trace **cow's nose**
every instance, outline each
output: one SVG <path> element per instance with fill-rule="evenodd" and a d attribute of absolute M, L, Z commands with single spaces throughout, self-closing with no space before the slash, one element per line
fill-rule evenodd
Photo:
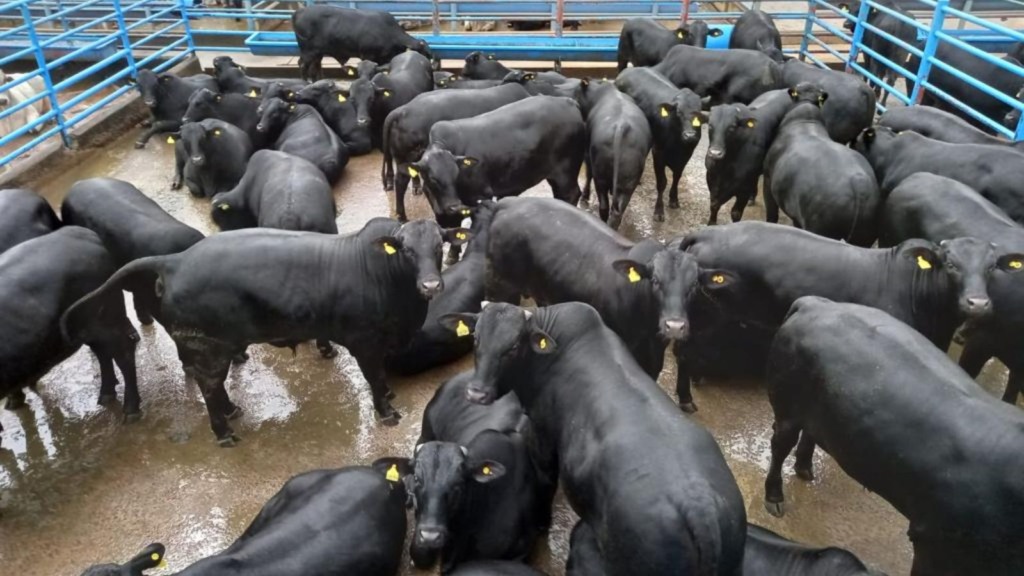
<path fill-rule="evenodd" d="M 148 99 L 143 102 L 149 107 L 155 107 L 157 103 L 156 102 L 155 100 L 150 100 Z"/>
<path fill-rule="evenodd" d="M 687 334 L 688 327 L 686 321 L 681 319 L 670 319 L 664 321 L 664 331 L 667 336 L 675 340 L 683 339 Z"/>
<path fill-rule="evenodd" d="M 696 131 L 695 131 L 689 130 L 691 131 L 684 131 L 683 133 L 683 137 L 685 140 L 692 141 L 697 139 L 698 135 Z"/>
<path fill-rule="evenodd" d="M 265 126 L 260 123 L 261 124 L 257 124 L 256 128 L 257 132 L 261 132 L 261 133 L 265 131 Z"/>
<path fill-rule="evenodd" d="M 988 312 L 991 307 L 991 302 L 989 298 L 979 297 L 970 297 L 966 299 L 968 311 L 973 314 L 979 314 Z"/>
<path fill-rule="evenodd" d="M 436 528 L 423 528 L 418 531 L 418 538 L 423 545 L 430 547 L 438 546 L 441 542 L 442 536 L 442 531 Z"/>
<path fill-rule="evenodd" d="M 357 124 L 361 125 L 365 125 L 369 123 L 369 119 L 365 118 L 358 118 L 357 120 Z"/>
<path fill-rule="evenodd" d="M 198 165 L 202 165 L 204 162 L 204 157 L 200 156 L 192 156 L 191 159 L 192 163 Z"/>
<path fill-rule="evenodd" d="M 425 280 L 420 283 L 420 290 L 423 295 L 428 298 L 431 298 L 440 293 L 443 286 L 440 279 L 432 279 L 428 280 Z"/>
<path fill-rule="evenodd" d="M 469 385 L 466 389 L 466 395 L 467 399 L 472 403 L 477 404 L 485 404 L 488 397 L 488 394 L 484 391 Z"/>
<path fill-rule="evenodd" d="M 724 151 L 720 148 L 715 147 L 711 147 L 708 151 L 708 157 L 718 159 L 722 158 L 724 155 Z"/>

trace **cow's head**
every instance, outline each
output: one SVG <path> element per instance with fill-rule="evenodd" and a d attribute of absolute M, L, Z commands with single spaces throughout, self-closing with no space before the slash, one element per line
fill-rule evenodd
<path fill-rule="evenodd" d="M 81 576 L 144 576 L 144 570 L 166 567 L 165 554 L 165 546 L 159 543 L 154 543 L 149 545 L 127 563 L 123 565 L 112 564 L 96 565 L 87 569 Z"/>
<path fill-rule="evenodd" d="M 848 0 L 850 1 L 840 3 L 837 6 L 843 13 L 852 15 L 855 19 L 844 19 L 843 28 L 849 31 L 854 31 L 856 26 L 855 22 L 856 22 L 855 18 L 859 13 L 861 3 L 860 0 Z"/>
<path fill-rule="evenodd" d="M 708 37 L 720 37 L 723 33 L 722 28 L 709 28 L 706 22 L 702 20 L 697 20 L 690 23 L 680 25 L 675 31 L 675 36 L 678 43 L 702 48 L 706 47 Z"/>
<path fill-rule="evenodd" d="M 505 434 L 492 430 L 485 430 L 476 436 L 468 446 L 461 446 L 455 443 L 432 441 L 416 446 L 412 463 L 413 472 L 407 489 L 412 494 L 415 511 L 416 523 L 413 540 L 410 546 L 411 558 L 417 567 L 425 569 L 434 564 L 439 553 L 446 545 L 451 535 L 451 522 L 463 513 L 468 500 L 467 493 L 477 485 L 483 485 L 502 478 L 506 471 L 503 464 L 494 460 L 479 458 L 480 447 L 492 442 L 509 442 Z"/>
<path fill-rule="evenodd" d="M 349 90 L 339 90 L 339 102 L 349 101 L 354 108 L 356 115 L 356 122 L 359 127 L 366 130 L 370 130 L 375 104 L 380 100 L 393 98 L 393 90 L 377 86 L 373 81 L 363 78 L 358 78 L 350 84 Z"/>
<path fill-rule="evenodd" d="M 386 258 L 403 259 L 415 268 L 416 286 L 421 295 L 428 300 L 440 293 L 444 288 L 441 271 L 442 248 L 444 241 L 456 246 L 468 242 L 471 231 L 461 228 L 443 230 L 436 222 L 427 220 L 414 220 L 401 226 L 395 235 L 380 237 L 373 241 L 373 248 Z"/>
<path fill-rule="evenodd" d="M 151 108 L 156 107 L 159 101 L 158 96 L 161 89 L 161 84 L 166 84 L 172 81 L 171 77 L 167 73 L 159 74 L 147 69 L 140 69 L 137 75 L 137 85 L 145 105 Z"/>
<path fill-rule="evenodd" d="M 475 333 L 475 372 L 466 389 L 467 399 L 473 403 L 489 404 L 511 391 L 510 378 L 502 378 L 503 374 L 513 369 L 531 354 L 545 355 L 555 353 L 558 348 L 557 342 L 535 323 L 535 316 L 531 311 L 506 303 L 485 304 L 480 314 L 452 314 L 444 316 L 438 320 L 445 327 L 463 338 Z"/>
<path fill-rule="evenodd" d="M 599 100 L 607 95 L 618 91 L 614 83 L 606 79 L 602 79 L 582 78 L 580 82 L 579 96 L 577 100 L 581 108 L 584 113 L 584 117 Z"/>
<path fill-rule="evenodd" d="M 781 49 L 772 40 L 758 39 L 757 42 L 757 50 L 770 57 L 774 61 L 780 64 L 784 63 L 786 59 Z"/>
<path fill-rule="evenodd" d="M 421 54 L 427 58 L 432 60 L 433 56 L 428 44 L 425 40 L 416 40 L 408 47 L 411 49 Z"/>
<path fill-rule="evenodd" d="M 245 71 L 244 69 L 234 61 L 230 56 L 222 55 L 214 58 L 213 62 L 213 66 L 215 73 L 222 73 L 229 70 L 236 69 Z"/>
<path fill-rule="evenodd" d="M 502 79 L 511 71 L 499 62 L 496 58 L 494 54 L 485 55 L 479 51 L 475 51 L 466 56 L 461 76 L 467 79 L 485 80 L 486 79 Z"/>
<path fill-rule="evenodd" d="M 256 127 L 257 132 L 264 133 L 274 133 L 288 122 L 290 117 L 298 110 L 299 105 L 291 102 L 287 102 L 278 98 L 274 98 L 260 105 L 258 111 L 260 119 Z"/>
<path fill-rule="evenodd" d="M 712 163 L 725 158 L 729 142 L 737 138 L 749 138 L 758 125 L 758 120 L 753 111 L 744 104 L 722 104 L 712 107 L 708 124 L 709 132 L 709 145 L 705 163 Z"/>
<path fill-rule="evenodd" d="M 690 334 L 689 309 L 691 300 L 696 296 L 698 289 L 711 290 L 729 287 L 736 279 L 730 272 L 715 270 L 700 270 L 694 255 L 674 247 L 658 250 L 646 263 L 631 259 L 616 260 L 612 265 L 625 283 L 637 290 L 650 290 L 659 308 L 658 331 L 663 338 L 679 341 L 686 341 Z"/>
<path fill-rule="evenodd" d="M 297 95 L 295 91 L 281 82 L 270 82 L 262 92 L 261 108 L 257 110 L 257 114 L 262 114 L 262 108 L 270 99 L 277 98 L 289 102 L 295 102 Z"/>
<path fill-rule="evenodd" d="M 701 128 L 708 120 L 708 114 L 703 112 L 701 98 L 687 87 L 677 92 L 670 102 L 659 104 L 658 113 L 660 121 L 670 125 L 674 117 L 678 120 L 682 141 L 687 144 L 696 144 L 701 138 Z"/>
<path fill-rule="evenodd" d="M 206 153 L 208 142 L 224 137 L 226 129 L 221 121 L 209 120 L 204 122 L 191 122 L 182 125 L 178 137 L 190 162 L 194 165 L 200 167 L 206 165 L 208 160 Z"/>
<path fill-rule="evenodd" d="M 815 104 L 819 107 L 823 107 L 828 99 L 829 95 L 825 90 L 818 85 L 810 82 L 801 82 L 788 89 L 788 94 L 791 100 L 796 104 L 807 102 Z"/>
<path fill-rule="evenodd" d="M 206 88 L 204 88 L 194 92 L 189 98 L 188 107 L 182 119 L 182 123 L 197 122 L 216 115 L 220 104 L 223 98 L 221 94 L 216 93 Z"/>
<path fill-rule="evenodd" d="M 874 126 L 863 129 L 853 144 L 853 148 L 869 159 L 879 154 L 883 154 L 890 144 L 897 138 L 898 134 L 889 127 L 881 126 Z"/>
<path fill-rule="evenodd" d="M 457 182 L 461 173 L 476 169 L 479 163 L 477 159 L 467 156 L 455 155 L 441 145 L 431 144 L 424 153 L 419 161 L 409 164 L 406 169 L 410 177 L 419 177 L 428 200 L 436 216 L 443 220 L 470 215 L 469 208 L 463 205 L 457 193 Z"/>
<path fill-rule="evenodd" d="M 211 218 L 218 227 L 224 231 L 237 230 L 256 227 L 259 223 L 252 213 L 245 204 L 244 195 L 236 188 L 235 190 L 218 193 L 211 200 Z"/>
<path fill-rule="evenodd" d="M 946 272 L 956 285 L 958 310 L 962 318 L 968 321 L 974 321 L 989 316 L 992 312 L 992 306 L 987 287 L 992 274 L 998 271 L 1006 273 L 1018 273 L 1024 269 L 1024 254 L 1001 250 L 994 244 L 973 238 L 957 238 L 943 241 L 939 245 L 938 254 L 946 268 Z"/>

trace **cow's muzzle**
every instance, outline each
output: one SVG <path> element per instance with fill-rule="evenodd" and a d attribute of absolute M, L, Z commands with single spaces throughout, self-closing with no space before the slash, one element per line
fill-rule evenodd
<path fill-rule="evenodd" d="M 686 340 L 689 336 L 689 324 L 685 320 L 677 318 L 663 320 L 661 324 L 661 332 L 663 336 L 672 340 L 679 341 Z"/>

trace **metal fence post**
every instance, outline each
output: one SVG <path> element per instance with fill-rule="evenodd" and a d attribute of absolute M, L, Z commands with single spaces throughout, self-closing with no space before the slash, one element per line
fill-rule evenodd
<path fill-rule="evenodd" d="M 860 46 L 863 42 L 865 31 L 864 23 L 866 22 L 872 8 L 866 0 L 862 1 L 857 15 L 849 52 L 845 68 L 848 73 L 853 72 L 852 64 L 856 63 L 860 50 Z"/>
<path fill-rule="evenodd" d="M 805 61 L 809 46 L 809 40 L 813 33 L 813 20 L 816 15 L 816 11 L 817 5 L 815 0 L 808 0 L 808 9 L 805 21 L 805 27 L 801 42 L 799 53 L 799 60 Z"/>
<path fill-rule="evenodd" d="M 436 36 L 440 34 L 440 20 L 439 5 L 438 0 L 432 0 L 432 15 L 431 19 L 432 23 L 432 34 Z"/>
<path fill-rule="evenodd" d="M 196 51 L 194 39 L 190 24 L 189 23 L 189 15 L 188 13 L 189 7 L 187 3 L 188 0 L 179 0 L 179 4 L 181 12 L 181 17 L 185 35 L 187 39 L 188 53 L 193 56 L 195 56 Z"/>
<path fill-rule="evenodd" d="M 683 0 L 682 5 L 681 21 L 684 24 L 688 23 L 690 12 L 691 0 Z"/>
<path fill-rule="evenodd" d="M 52 109 L 55 113 L 55 120 L 59 128 L 63 143 L 67 147 L 72 147 L 72 139 L 68 133 L 62 109 L 55 90 L 42 47 L 41 47 L 33 19 L 27 3 L 23 3 L 20 7 L 39 70 L 44 82 L 45 89 Z"/>
<path fill-rule="evenodd" d="M 1024 140 L 1024 113 L 1022 113 L 1018 121 L 1015 132 L 1014 141 L 1020 141 Z"/>
<path fill-rule="evenodd" d="M 919 104 L 924 94 L 924 84 L 928 79 L 932 65 L 931 61 L 935 54 L 939 43 L 937 32 L 942 30 L 946 10 L 949 0 L 937 0 L 936 6 L 920 64 L 916 74 L 915 83 L 910 98 L 911 104 Z"/>
<path fill-rule="evenodd" d="M 553 18 L 552 27 L 556 37 L 562 37 L 563 33 L 562 22 L 564 18 L 564 0 L 556 0 L 554 20 Z"/>
<path fill-rule="evenodd" d="M 137 78 L 137 69 L 133 54 L 132 44 L 128 34 L 120 0 L 113 0 L 113 6 L 121 40 L 126 53 L 125 58 L 132 78 Z"/>

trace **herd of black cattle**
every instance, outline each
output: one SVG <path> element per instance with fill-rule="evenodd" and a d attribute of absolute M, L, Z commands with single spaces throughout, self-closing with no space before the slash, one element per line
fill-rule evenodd
<path fill-rule="evenodd" d="M 312 5 L 294 14 L 303 76 L 318 77 L 322 55 L 364 61 L 342 72 L 351 83 L 258 80 L 225 57 L 215 59 L 215 76 L 139 73 L 139 87 L 154 119 L 138 143 L 167 132 L 177 155 L 173 185 L 211 199 L 211 219 L 225 232 L 208 237 L 174 219 L 128 182 L 100 178 L 78 181 L 67 194 L 59 215 L 29 190 L 0 191 L 0 390 L 12 408 L 24 402 L 23 390 L 85 343 L 100 361 L 100 403 L 116 400 L 114 362 L 123 376 L 125 419 L 141 416 L 133 355 L 139 336 L 126 315 L 123 291 L 130 291 L 141 323 L 159 322 L 173 338 L 186 376 L 199 384 L 218 443 L 231 447 L 238 440 L 228 422 L 240 413 L 223 388 L 228 369 L 256 342 L 290 347 L 312 339 L 326 358 L 338 343 L 350 351 L 368 382 L 382 425 L 397 424 L 386 373 L 414 374 L 474 352 L 476 368 L 443 384 L 427 407 L 414 455 L 336 470 L 310 472 L 291 479 L 230 548 L 179 573 L 191 575 L 395 575 L 406 536 L 406 505 L 415 509 L 412 561 L 465 576 L 539 574 L 522 564 L 551 520 L 551 503 L 558 481 L 581 520 L 573 532 L 567 574 L 833 575 L 874 573 L 847 551 L 799 545 L 747 522 L 743 498 L 715 440 L 684 413 L 696 411 L 689 384 L 701 378 L 764 377 L 775 417 L 764 503 L 773 514 L 783 514 L 782 463 L 796 446 L 796 475 L 812 480 L 812 450 L 820 445 L 848 474 L 909 518 L 914 575 L 1018 575 L 1024 573 L 1024 415 L 1014 405 L 1024 378 L 1024 153 L 948 114 L 928 107 L 893 108 L 874 125 L 875 93 L 856 77 L 785 59 L 771 17 L 752 10 L 738 22 L 729 51 L 705 51 L 706 24 L 672 30 L 641 20 L 623 27 L 618 79 L 607 82 L 512 70 L 479 52 L 468 56 L 461 76 L 432 72 L 428 46 L 404 33 L 389 14 Z M 732 220 L 739 220 L 763 175 L 767 220 L 708 227 L 666 242 L 628 240 L 615 232 L 652 150 L 658 191 L 655 219 L 664 219 L 665 166 L 673 171 L 668 208 L 678 208 L 678 181 L 706 127 L 710 136 L 706 162 L 713 225 L 722 204 L 733 198 Z M 338 236 L 332 188 L 350 157 L 376 147 L 384 151 L 383 186 L 395 190 L 397 219 L 375 218 L 353 235 Z M 156 543 L 127 564 L 92 567 L 88 575 L 137 575 L 163 561 L 164 548 Z M 995 356 L 1011 369 L 1003 403 L 971 379 Z M 406 222 L 402 196 L 411 182 L 428 197 L 437 219 Z M 678 407 L 656 384 L 669 343 L 678 364 Z M 575 207 L 594 180 L 602 220 Z M 546 179 L 556 198 L 495 198 L 515 196 Z M 959 368 L 945 353 L 954 338 L 964 344 Z M 588 181 L 582 194 L 576 178 L 585 161 Z M 776 225 L 780 208 L 797 227 Z M 522 296 L 534 299 L 541 308 L 519 308 Z M 448 243 L 450 265 L 442 271 L 443 244 Z"/>

